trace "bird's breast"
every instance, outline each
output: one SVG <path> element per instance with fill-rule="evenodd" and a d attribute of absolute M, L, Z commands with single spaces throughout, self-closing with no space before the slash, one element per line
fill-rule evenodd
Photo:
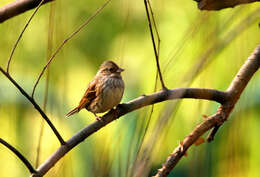
<path fill-rule="evenodd" d="M 95 112 L 98 113 L 104 112 L 111 109 L 119 104 L 122 98 L 124 90 L 124 83 L 122 79 L 116 78 L 107 78 L 102 85 L 103 85 L 102 92 L 101 90 L 100 97 L 102 97 L 98 100 L 100 100 L 97 104 L 97 108 Z"/>

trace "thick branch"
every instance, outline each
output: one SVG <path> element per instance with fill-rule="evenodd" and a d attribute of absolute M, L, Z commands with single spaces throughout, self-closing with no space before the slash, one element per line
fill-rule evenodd
<path fill-rule="evenodd" d="M 0 8 L 0 23 L 4 22 L 4 21 L 8 20 L 8 19 L 32 9 L 38 6 L 41 1 L 42 0 L 17 0 L 15 1 L 10 3 Z M 43 4 L 44 3 L 47 3 L 52 1 L 54 0 L 44 0 Z"/>
<path fill-rule="evenodd" d="M 174 168 L 178 162 L 185 154 L 189 147 L 196 142 L 197 139 L 209 130 L 213 128 L 213 129 L 209 136 L 209 140 L 213 140 L 214 136 L 221 125 L 225 122 L 232 111 L 241 94 L 250 80 L 254 74 L 259 68 L 260 64 L 260 45 L 259 45 L 241 68 L 231 83 L 229 88 L 227 90 L 227 99 L 225 103 L 220 106 L 217 113 L 209 117 L 202 123 L 195 128 L 173 152 L 168 158 L 164 164 L 163 164 L 161 169 L 159 169 L 155 177 L 166 177 L 170 172 Z"/>
<path fill-rule="evenodd" d="M 62 145 L 66 143 L 65 142 L 57 130 L 48 117 L 36 102 L 35 102 L 33 98 L 29 96 L 27 92 L 25 92 L 25 91 L 11 76 L 0 67 L 0 71 L 10 80 L 13 84 L 21 93 L 23 95 L 29 100 L 34 107 L 41 115 L 51 128 L 58 139 Z"/>
<path fill-rule="evenodd" d="M 226 1 L 220 0 L 193 0 L 198 2 L 198 8 L 201 10 L 221 10 L 221 9 L 234 7 L 241 4 L 250 3 L 258 1 L 260 1 L 260 0 L 224 0 Z"/>
<path fill-rule="evenodd" d="M 210 89 L 188 88 L 178 88 L 180 89 L 164 90 L 148 95 L 141 96 L 127 103 L 120 105 L 114 110 L 112 110 L 106 114 L 102 117 L 102 121 L 96 121 L 81 130 L 75 135 L 66 142 L 66 145 L 61 146 L 58 150 L 45 161 L 38 169 L 38 174 L 32 176 L 41 176 L 48 172 L 62 157 L 78 144 L 83 141 L 89 136 L 97 131 L 109 123 L 128 113 L 146 106 L 150 105 L 167 100 L 170 100 L 184 98 L 190 98 L 201 99 L 212 100 L 221 103 L 225 102 L 226 98 L 226 93 L 219 91 Z"/>
<path fill-rule="evenodd" d="M 27 168 L 31 174 L 34 173 L 36 173 L 36 171 L 32 166 L 30 163 L 18 150 L 8 143 L 1 138 L 0 139 L 0 143 L 4 145 L 5 146 L 15 154 L 24 164 Z"/>

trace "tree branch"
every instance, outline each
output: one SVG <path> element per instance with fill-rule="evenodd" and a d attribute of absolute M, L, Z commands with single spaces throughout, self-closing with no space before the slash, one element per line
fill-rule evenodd
<path fill-rule="evenodd" d="M 232 8 L 236 6 L 241 4 L 250 3 L 258 1 L 260 1 L 260 0 L 224 0 L 226 1 L 220 0 L 193 0 L 197 2 L 198 2 L 198 8 L 201 10 L 220 10 L 226 8 Z"/>
<path fill-rule="evenodd" d="M 225 92 L 210 89 L 190 88 L 177 88 L 179 89 L 164 90 L 147 95 L 141 96 L 135 99 L 124 104 L 118 105 L 116 109 L 109 112 L 102 117 L 102 121 L 96 121 L 92 123 L 86 127 L 81 130 L 67 141 L 66 144 L 62 146 L 55 152 L 37 169 L 38 173 L 31 176 L 35 177 L 38 176 L 42 176 L 45 174 L 67 153 L 81 142 L 85 140 L 86 138 L 100 129 L 109 123 L 128 113 L 146 106 L 161 102 L 166 100 L 170 100 L 184 98 L 192 98 L 199 99 L 212 100 L 221 103 L 225 102 L 227 98 Z"/>
<path fill-rule="evenodd" d="M 36 171 L 30 163 L 18 150 L 8 143 L 1 138 L 0 139 L 0 143 L 4 145 L 5 146 L 15 154 L 24 164 L 27 168 L 31 174 L 34 173 L 36 173 Z"/>
<path fill-rule="evenodd" d="M 1 23 L 13 17 L 23 13 L 36 7 L 40 4 L 41 0 L 17 0 L 15 1 L 10 3 L 0 8 L 0 23 Z M 43 3 L 44 4 L 52 1 L 54 0 L 44 0 Z"/>
<path fill-rule="evenodd" d="M 64 145 L 65 143 L 65 142 L 57 130 L 48 117 L 40 107 L 35 101 L 32 97 L 29 96 L 27 92 L 25 92 L 25 91 L 11 76 L 0 67 L 0 71 L 10 80 L 13 84 L 21 93 L 23 95 L 29 100 L 36 110 L 40 113 L 42 117 L 48 124 L 58 139 L 61 145 Z"/>
<path fill-rule="evenodd" d="M 260 45 L 259 45 L 241 68 L 238 73 L 233 80 L 230 85 L 226 92 L 226 100 L 219 108 L 216 114 L 209 117 L 203 122 L 194 129 L 180 144 L 173 152 L 168 158 L 164 164 L 163 164 L 161 169 L 159 169 L 155 177 L 166 177 L 170 172 L 174 168 L 178 162 L 185 154 L 189 147 L 196 142 L 199 137 L 209 130 L 213 128 L 211 132 L 208 137 L 208 141 L 213 140 L 216 133 L 218 129 L 227 119 L 229 115 L 232 111 L 241 94 L 250 80 L 254 74 L 259 68 L 260 64 Z"/>

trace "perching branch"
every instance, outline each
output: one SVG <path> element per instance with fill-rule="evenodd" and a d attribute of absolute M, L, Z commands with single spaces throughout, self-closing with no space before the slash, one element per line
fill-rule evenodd
<path fill-rule="evenodd" d="M 152 26 L 150 16 L 149 10 L 148 9 L 147 0 L 144 0 L 145 8 L 148 21 L 149 28 L 152 40 L 153 47 L 155 56 L 157 69 L 159 74 L 160 82 L 161 80 L 162 89 L 165 89 L 163 90 L 167 89 L 163 80 L 163 79 L 160 67 L 159 60 L 159 56 L 158 54 L 159 48 L 158 46 L 158 51 L 157 51 L 154 38 Z M 156 31 L 157 33 L 157 29 L 155 25 Z M 158 45 L 159 47 L 159 42 L 161 41 L 158 41 Z M 150 9 L 150 10 L 152 14 L 151 7 Z M 153 20 L 154 24 L 156 23 Z"/>
<path fill-rule="evenodd" d="M 33 88 L 32 95 L 32 99 L 34 96 L 35 90 L 42 76 L 49 65 L 56 55 L 69 40 L 79 32 L 87 25 L 91 22 L 93 18 L 97 16 L 105 7 L 111 0 L 107 0 L 103 5 L 94 12 L 94 14 L 93 14 L 81 25 L 64 40 L 59 46 L 54 53 L 50 58 L 39 75 L 38 79 L 37 79 L 35 84 Z"/>
<path fill-rule="evenodd" d="M 32 19 L 40 7 L 44 1 L 45 0 L 41 0 L 37 7 L 34 11 L 32 15 L 31 15 L 29 19 L 25 25 L 23 29 L 15 43 L 12 49 L 10 56 L 8 60 L 7 68 L 6 70 L 8 74 L 9 72 L 10 62 L 11 62 L 14 52 L 17 46 L 25 31 Z"/>
<path fill-rule="evenodd" d="M 15 154 L 24 164 L 27 168 L 31 174 L 34 173 L 36 173 L 36 171 L 27 159 L 15 148 L 11 145 L 1 138 L 0 139 L 0 143 L 4 145 L 5 146 Z"/>
<path fill-rule="evenodd" d="M 179 89 L 166 90 L 162 90 L 149 95 L 145 95 L 128 102 L 124 104 L 119 105 L 116 109 L 109 112 L 102 117 L 102 121 L 96 121 L 92 123 L 83 129 L 81 130 L 67 141 L 66 140 L 66 145 L 61 146 L 58 150 L 51 155 L 37 170 L 38 171 L 37 175 L 31 175 L 34 177 L 38 176 L 42 176 L 48 172 L 62 157 L 81 142 L 85 140 L 89 136 L 97 131 L 109 123 L 128 113 L 146 106 L 161 102 L 166 100 L 170 100 L 184 98 L 189 98 L 200 99 L 211 100 L 215 101 L 219 103 L 224 103 L 227 99 L 227 93 L 216 90 L 211 89 L 189 88 L 177 88 Z"/>
<path fill-rule="evenodd" d="M 193 144 L 205 133 L 209 130 L 213 128 L 208 137 L 208 141 L 213 140 L 214 136 L 221 125 L 225 122 L 232 111 L 240 96 L 243 91 L 250 80 L 254 74 L 259 68 L 260 64 L 260 45 L 259 45 L 241 68 L 231 83 L 229 87 L 225 93 L 226 99 L 219 108 L 216 114 L 209 117 L 194 129 L 180 144 L 173 152 L 168 158 L 164 164 L 163 164 L 161 169 L 159 169 L 155 177 L 166 177 L 170 172 L 174 168 L 178 162 L 185 154 L 189 147 Z"/>
<path fill-rule="evenodd" d="M 36 110 L 40 113 L 42 117 L 48 124 L 58 139 L 61 145 L 64 145 L 65 143 L 65 142 L 57 130 L 48 117 L 40 107 L 35 101 L 32 97 L 30 97 L 28 93 L 11 77 L 1 66 L 0 69 L 0 70 L 12 83 L 21 93 L 23 95 L 29 100 Z"/>
<path fill-rule="evenodd" d="M 0 8 L 0 23 L 1 23 L 13 17 L 23 13 L 36 7 L 41 3 L 41 0 L 17 0 L 15 1 L 10 3 Z M 54 0 L 44 0 L 43 3 L 44 4 L 52 1 Z"/>

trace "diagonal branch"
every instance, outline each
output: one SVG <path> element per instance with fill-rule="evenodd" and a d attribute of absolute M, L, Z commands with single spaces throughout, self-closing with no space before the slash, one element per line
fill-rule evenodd
<path fill-rule="evenodd" d="M 144 0 L 145 8 L 148 21 L 149 28 L 152 40 L 153 47 L 156 60 L 156 64 L 159 75 L 160 81 L 161 81 L 162 89 L 167 90 L 167 89 L 164 82 L 161 71 L 159 61 L 159 57 L 158 52 L 156 48 L 155 41 L 153 33 L 151 21 L 150 16 L 149 10 L 148 9 L 147 0 Z M 155 27 L 156 28 L 156 32 L 157 32 L 157 28 Z M 158 43 L 160 42 L 159 40 Z M 159 44 L 157 45 L 159 46 Z M 159 49 L 159 47 L 157 48 Z M 151 8 L 150 9 L 151 11 Z M 154 23 L 155 25 L 155 22 Z"/>
<path fill-rule="evenodd" d="M 167 159 L 165 163 L 163 164 L 161 169 L 159 169 L 155 177 L 166 177 L 184 155 L 191 145 L 195 143 L 201 136 L 209 130 L 213 128 L 208 137 L 208 141 L 213 140 L 214 136 L 221 125 L 225 122 L 232 111 L 240 96 L 243 91 L 255 72 L 259 69 L 260 65 L 260 45 L 259 45 L 241 68 L 238 73 L 233 80 L 230 85 L 226 92 L 227 99 L 219 108 L 216 114 L 209 117 L 203 122 L 199 125 L 186 137 Z"/>
<path fill-rule="evenodd" d="M 37 7 L 34 11 L 32 15 L 31 15 L 29 19 L 25 25 L 23 29 L 15 43 L 12 49 L 10 56 L 8 60 L 7 68 L 6 70 L 8 74 L 9 72 L 10 62 L 11 62 L 14 52 L 17 47 L 17 46 L 25 31 L 32 19 L 40 7 L 44 1 L 45 0 L 41 0 Z"/>
<path fill-rule="evenodd" d="M 15 148 L 11 145 L 1 138 L 0 139 L 0 143 L 4 145 L 5 146 L 15 154 L 24 164 L 27 168 L 31 174 L 34 173 L 36 173 L 36 171 L 27 159 Z"/>
<path fill-rule="evenodd" d="M 81 130 L 67 141 L 66 140 L 66 145 L 61 146 L 58 150 L 51 155 L 41 166 L 37 169 L 38 173 L 37 175 L 31 175 L 34 177 L 38 176 L 42 176 L 48 172 L 62 157 L 72 149 L 91 135 L 109 123 L 128 113 L 146 106 L 161 102 L 163 101 L 184 98 L 189 98 L 200 99 L 211 100 L 215 101 L 219 103 L 224 103 L 227 99 L 227 93 L 216 90 L 211 89 L 189 88 L 177 88 L 179 89 L 163 90 L 159 91 L 151 94 L 142 96 L 126 103 L 118 106 L 115 110 L 112 110 L 106 114 L 102 117 L 102 121 L 96 121 L 92 123 L 86 127 Z"/>
<path fill-rule="evenodd" d="M 40 113 L 42 117 L 48 124 L 58 139 L 62 146 L 63 144 L 64 146 L 65 142 L 57 130 L 48 117 L 40 107 L 35 101 L 32 97 L 30 97 L 26 91 L 11 77 L 8 73 L 3 70 L 4 69 L 0 67 L 0 70 L 13 84 L 21 93 L 23 95 L 29 100 L 36 110 Z"/>
<path fill-rule="evenodd" d="M 35 90 L 41 78 L 45 71 L 56 55 L 69 40 L 79 32 L 95 18 L 106 6 L 111 0 L 107 0 L 103 5 L 94 12 L 94 14 L 93 14 L 81 25 L 73 32 L 61 43 L 54 53 L 50 58 L 47 63 L 42 70 L 33 88 L 32 95 L 32 99 L 34 96 Z"/>
<path fill-rule="evenodd" d="M 0 23 L 2 23 L 7 20 L 13 17 L 23 13 L 36 7 L 41 3 L 41 0 L 18 0 L 13 2 L 12 2 L 0 8 Z M 44 0 L 43 3 L 44 4 L 52 1 L 54 0 Z"/>

